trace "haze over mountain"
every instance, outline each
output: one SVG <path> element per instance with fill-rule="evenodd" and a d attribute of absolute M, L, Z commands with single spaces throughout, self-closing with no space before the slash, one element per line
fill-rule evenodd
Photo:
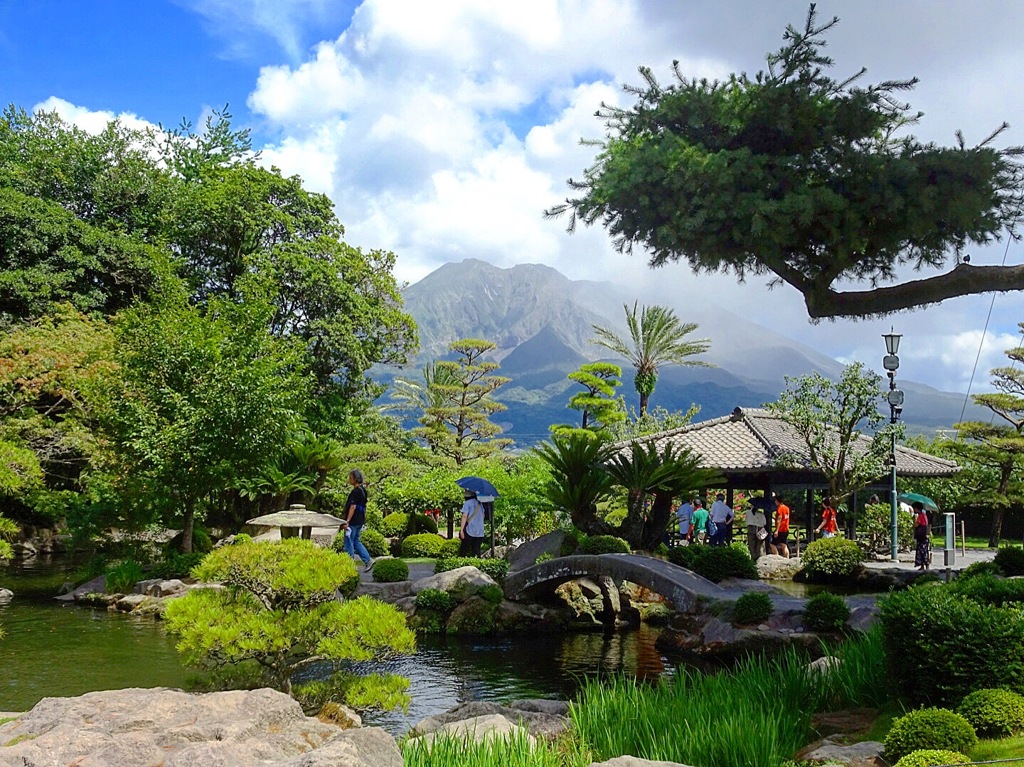
<path fill-rule="evenodd" d="M 448 355 L 448 343 L 461 338 L 483 338 L 497 343 L 493 358 L 501 363 L 500 373 L 513 379 L 496 397 L 510 408 L 498 417 L 508 435 L 524 445 L 545 439 L 549 423 L 574 422 L 579 416 L 565 406 L 576 386 L 565 377 L 585 362 L 603 359 L 623 364 L 623 384 L 620 390 L 629 406 L 636 406 L 631 367 L 592 342 L 594 323 L 627 335 L 622 305 L 645 300 L 623 286 L 602 282 L 570 280 L 552 267 L 526 263 L 505 269 L 474 258 L 458 263 L 447 263 L 405 290 L 406 308 L 419 325 L 421 348 L 416 367 Z M 684 411 L 693 403 L 700 405 L 699 420 L 725 415 L 737 406 L 754 407 L 775 399 L 785 386 L 784 377 L 818 372 L 832 379 L 840 376 L 843 364 L 755 322 L 708 303 L 708 299 L 682 295 L 671 306 L 683 321 L 699 323 L 693 337 L 711 340 L 709 352 L 699 358 L 717 367 L 666 367 L 661 370 L 651 406 Z M 907 396 L 906 418 L 911 431 L 926 432 L 949 427 L 960 418 L 964 395 L 939 391 L 926 385 L 899 380 Z M 965 417 L 981 417 L 982 411 L 971 405 Z M 770 320 L 769 310 L 758 314 Z"/>

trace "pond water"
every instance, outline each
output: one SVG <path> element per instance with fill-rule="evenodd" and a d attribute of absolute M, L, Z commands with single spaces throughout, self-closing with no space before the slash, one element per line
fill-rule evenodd
<path fill-rule="evenodd" d="M 181 665 L 172 640 L 160 621 L 58 603 L 53 596 L 72 571 L 71 563 L 40 558 L 0 569 L 0 585 L 16 593 L 13 602 L 0 608 L 5 637 L 0 643 L 0 711 L 25 711 L 45 696 L 72 696 L 95 690 L 163 686 L 188 688 L 195 674 Z M 561 634 L 495 638 L 419 637 L 417 653 L 374 667 L 378 670 L 409 677 L 412 703 L 408 712 L 370 713 L 363 720 L 400 734 L 424 717 L 447 710 L 458 703 L 473 700 L 504 700 L 533 697 L 563 698 L 573 694 L 584 679 L 603 674 L 625 674 L 649 681 L 674 672 L 673 665 L 653 646 L 659 630 L 643 627 L 632 631 Z"/>

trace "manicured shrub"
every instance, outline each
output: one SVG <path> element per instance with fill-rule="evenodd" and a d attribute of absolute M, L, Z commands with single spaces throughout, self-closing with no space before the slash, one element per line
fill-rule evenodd
<path fill-rule="evenodd" d="M 231 540 L 232 545 L 240 545 L 246 543 L 252 542 L 252 537 L 245 533 L 238 533 L 233 537 L 232 542 Z"/>
<path fill-rule="evenodd" d="M 957 752 L 945 750 L 926 749 L 915 751 L 901 758 L 893 767 L 939 767 L 944 765 L 965 764 L 970 761 L 969 757 Z"/>
<path fill-rule="evenodd" d="M 629 545 L 624 539 L 609 535 L 599 535 L 597 536 L 587 536 L 580 541 L 578 549 L 575 553 L 592 555 L 616 553 L 632 553 Z"/>
<path fill-rule="evenodd" d="M 1000 548 L 993 560 L 1004 576 L 1019 576 L 1024 575 L 1024 548 L 1011 546 L 1005 546 Z"/>
<path fill-rule="evenodd" d="M 576 553 L 581 541 L 585 537 L 577 528 L 572 528 L 566 531 L 560 548 L 560 556 L 568 556 Z"/>
<path fill-rule="evenodd" d="M 1000 606 L 1024 606 L 1024 580 L 1002 578 L 992 575 L 982 575 L 964 580 L 958 579 L 950 585 L 950 589 L 955 593 L 981 604 Z"/>
<path fill-rule="evenodd" d="M 668 560 L 674 564 L 687 569 L 693 570 L 695 561 L 706 548 L 702 546 L 693 545 L 685 547 L 677 547 L 670 550 L 668 554 Z"/>
<path fill-rule="evenodd" d="M 208 532 L 204 529 L 199 527 L 194 527 L 192 537 L 192 552 L 206 554 L 213 550 L 213 542 Z M 168 553 L 175 552 L 181 552 L 183 536 L 183 531 L 178 533 L 166 543 L 163 545 L 164 551 Z"/>
<path fill-rule="evenodd" d="M 128 594 L 132 592 L 135 584 L 145 576 L 139 562 L 129 559 L 121 562 L 108 569 L 105 583 L 107 593 L 118 594 Z"/>
<path fill-rule="evenodd" d="M 403 557 L 438 557 L 441 553 L 446 540 L 437 534 L 427 533 L 421 533 L 406 537 L 401 543 L 401 552 Z"/>
<path fill-rule="evenodd" d="M 399 537 L 404 535 L 408 524 L 409 518 L 407 514 L 399 513 L 395 512 L 383 517 L 380 523 L 380 532 L 386 537 Z"/>
<path fill-rule="evenodd" d="M 804 623 L 809 630 L 816 632 L 837 632 L 843 630 L 850 616 L 850 609 L 843 598 L 833 594 L 822 592 L 809 599 L 805 606 Z"/>
<path fill-rule="evenodd" d="M 467 566 L 473 566 L 485 573 L 500 583 L 508 573 L 509 563 L 502 559 L 487 559 L 467 557 L 440 558 L 435 564 L 434 572 L 439 573 Z"/>
<path fill-rule="evenodd" d="M 959 573 L 957 577 L 958 581 L 980 576 L 981 575 L 1002 575 L 999 566 L 993 561 L 981 561 L 972 564 Z"/>
<path fill-rule="evenodd" d="M 823 577 L 847 577 L 853 575 L 860 570 L 863 557 L 861 550 L 854 541 L 841 538 L 828 538 L 811 542 L 804 551 L 802 557 L 803 570 L 809 575 Z"/>
<path fill-rule="evenodd" d="M 963 699 L 957 710 L 975 729 L 979 736 L 990 738 L 1001 738 L 1011 736 L 1024 731 L 1024 696 L 1013 691 L 995 688 L 976 690 Z"/>
<path fill-rule="evenodd" d="M 409 576 L 409 569 L 407 564 L 401 559 L 388 558 L 379 560 L 374 563 L 372 573 L 374 582 L 395 582 L 408 580 Z"/>
<path fill-rule="evenodd" d="M 361 532 L 360 539 L 371 556 L 375 558 L 379 557 L 386 556 L 390 553 L 388 541 L 380 532 L 364 526 Z"/>
<path fill-rule="evenodd" d="M 1024 693 L 1024 614 L 1018 609 L 982 604 L 964 596 L 949 586 L 934 585 L 891 594 L 881 601 L 879 614 L 889 672 L 900 693 L 915 703 L 947 704 L 954 705 L 976 689 L 1001 687 Z"/>
<path fill-rule="evenodd" d="M 746 548 L 740 549 L 729 547 L 699 547 L 701 552 L 694 561 L 692 569 L 698 574 L 716 583 L 728 578 L 735 578 L 756 580 L 758 576 L 757 569 Z"/>
<path fill-rule="evenodd" d="M 430 533 L 438 534 L 438 527 L 437 523 L 432 517 L 425 514 L 416 513 L 409 516 L 409 521 L 405 534 Z"/>
<path fill-rule="evenodd" d="M 913 711 L 895 720 L 885 739 L 885 757 L 889 762 L 894 762 L 915 751 L 927 749 L 947 750 L 962 753 L 971 750 L 977 743 L 977 736 L 973 727 L 964 717 L 950 710 L 939 708 L 925 708 Z"/>
<path fill-rule="evenodd" d="M 461 546 L 461 540 L 457 538 L 446 539 L 439 556 L 442 558 L 451 558 L 458 557 Z"/>
<path fill-rule="evenodd" d="M 417 609 L 432 610 L 441 613 L 448 613 L 454 608 L 455 602 L 452 596 L 443 590 L 435 589 L 425 589 L 418 594 L 415 599 L 415 605 Z"/>
<path fill-rule="evenodd" d="M 768 594 L 761 592 L 749 592 L 741 596 L 735 603 L 733 615 L 733 623 L 741 625 L 757 624 L 766 620 L 773 612 L 773 602 Z"/>

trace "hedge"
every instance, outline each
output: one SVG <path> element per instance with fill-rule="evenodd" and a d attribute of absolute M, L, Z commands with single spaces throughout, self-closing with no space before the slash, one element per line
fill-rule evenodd
<path fill-rule="evenodd" d="M 382 518 L 380 525 L 380 532 L 386 537 L 400 537 L 404 535 L 408 524 L 409 518 L 407 514 L 399 513 L 392 513 Z"/>
<path fill-rule="evenodd" d="M 761 592 L 748 592 L 739 597 L 735 604 L 733 614 L 733 622 L 738 625 L 750 625 L 762 623 L 770 617 L 774 608 L 771 598 L 768 594 Z"/>
<path fill-rule="evenodd" d="M 1002 738 L 1024 732 L 1024 696 L 1013 691 L 1002 689 L 980 689 L 966 696 L 957 708 L 957 712 L 970 722 L 980 736 L 991 738 Z"/>
<path fill-rule="evenodd" d="M 736 578 L 756 580 L 758 575 L 756 566 L 745 547 L 741 549 L 734 547 L 689 546 L 676 548 L 669 551 L 669 561 L 686 568 L 714 582 L 719 582 L 727 578 Z"/>
<path fill-rule="evenodd" d="M 913 711 L 895 720 L 885 739 L 885 758 L 892 763 L 913 752 L 924 749 L 946 750 L 961 753 L 971 750 L 977 743 L 977 736 L 974 729 L 964 717 L 950 710 L 939 708 L 926 708 Z"/>
<path fill-rule="evenodd" d="M 999 568 L 1003 575 L 1010 576 L 1019 576 L 1024 575 L 1024 548 L 1011 546 L 1005 546 L 999 549 L 993 561 Z"/>
<path fill-rule="evenodd" d="M 439 535 L 430 533 L 421 533 L 408 536 L 401 542 L 401 552 L 403 557 L 438 557 L 442 551 L 446 540 Z"/>
<path fill-rule="evenodd" d="M 627 541 L 619 537 L 608 535 L 598 535 L 596 536 L 588 536 L 580 540 L 578 547 L 575 552 L 577 554 L 600 555 L 601 554 L 620 553 L 631 554 L 631 549 Z"/>
<path fill-rule="evenodd" d="M 947 765 L 966 764 L 971 761 L 968 757 L 960 753 L 946 750 L 922 749 L 913 752 L 901 758 L 893 767 L 939 767 Z"/>
<path fill-rule="evenodd" d="M 976 689 L 1001 687 L 1024 693 L 1024 610 L 980 603 L 949 586 L 931 585 L 891 594 L 881 601 L 879 616 L 890 674 L 901 694 L 916 703 L 946 704 L 955 705 Z"/>
<path fill-rule="evenodd" d="M 842 597 L 827 592 L 817 594 L 807 601 L 804 614 L 804 625 L 813 632 L 838 632 L 843 630 L 850 617 L 850 608 Z"/>
<path fill-rule="evenodd" d="M 496 581 L 501 582 L 508 573 L 509 563 L 503 559 L 487 559 L 467 557 L 454 557 L 439 559 L 435 564 L 434 573 L 440 573 L 466 566 L 472 566 L 482 571 Z"/>
<path fill-rule="evenodd" d="M 812 576 L 835 577 L 848 577 L 859 571 L 863 558 L 863 553 L 855 542 L 844 538 L 825 538 L 810 543 L 802 554 L 802 569 Z"/>
<path fill-rule="evenodd" d="M 407 564 L 401 559 L 388 558 L 379 560 L 373 564 L 372 573 L 374 582 L 395 582 L 408 580 L 409 576 L 409 569 Z"/>

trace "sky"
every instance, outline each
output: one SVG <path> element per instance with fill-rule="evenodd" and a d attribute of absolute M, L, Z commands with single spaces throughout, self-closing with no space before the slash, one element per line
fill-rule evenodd
<path fill-rule="evenodd" d="M 694 275 L 682 264 L 651 271 L 642 255 L 620 255 L 600 226 L 567 234 L 565 221 L 544 219 L 543 211 L 568 196 L 566 178 L 579 177 L 596 153 L 579 139 L 601 139 L 604 125 L 593 114 L 601 104 L 631 104 L 621 85 L 639 82 L 637 66 L 648 65 L 665 81 L 674 59 L 686 75 L 714 78 L 763 69 L 765 53 L 778 49 L 786 24 L 802 25 L 809 5 L 791 0 L 517 0 L 364 0 L 0 0 L 0 75 L 4 101 L 28 109 L 52 109 L 89 131 L 116 117 L 135 124 L 200 125 L 211 110 L 228 106 L 237 127 L 249 127 L 264 163 L 303 177 L 307 188 L 330 195 L 351 244 L 396 252 L 396 277 L 412 283 L 446 262 L 476 257 L 506 268 L 519 263 L 544 263 L 575 279 L 610 280 L 631 286 L 642 304 L 672 301 L 686 320 L 711 325 L 718 305 L 846 362 L 857 360 L 880 372 L 884 346 L 880 335 L 892 328 L 903 334 L 899 376 L 952 391 L 967 391 L 977 361 L 971 392 L 989 389 L 989 369 L 1005 362 L 1004 350 L 1021 342 L 1017 324 L 1024 320 L 1024 293 L 1007 293 L 953 299 L 937 306 L 871 321 L 808 322 L 801 296 L 786 286 L 769 291 L 757 277 L 740 286 L 731 275 Z M 1024 103 L 1019 73 L 1024 72 L 1024 3 L 1012 0 L 822 0 L 818 17 L 842 19 L 829 38 L 837 75 L 867 67 L 866 83 L 917 76 L 921 82 L 907 99 L 925 115 L 913 131 L 921 138 L 949 145 L 960 128 L 969 142 L 980 142 L 1005 120 L 1011 124 L 999 145 L 1024 144 Z M 1008 242 L 969 251 L 975 264 L 1024 264 L 1024 243 Z"/>

